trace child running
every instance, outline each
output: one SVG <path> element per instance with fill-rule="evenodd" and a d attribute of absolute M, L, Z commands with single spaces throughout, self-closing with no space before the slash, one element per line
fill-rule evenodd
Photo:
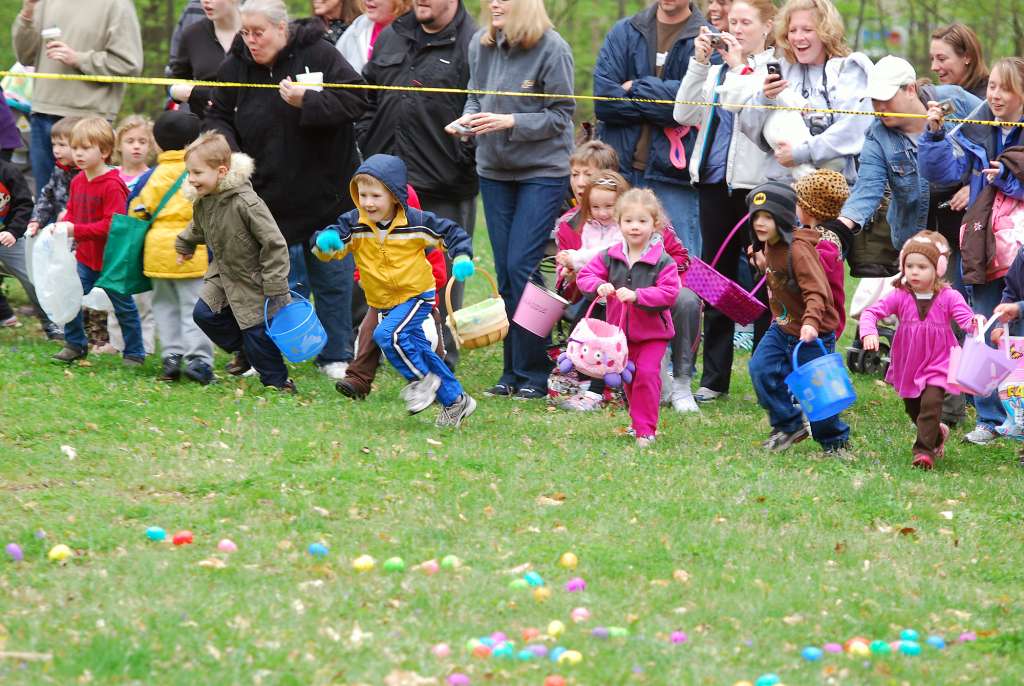
<path fill-rule="evenodd" d="M 653 192 L 646 189 L 633 189 L 620 196 L 614 214 L 623 240 L 601 252 L 578 273 L 577 284 L 582 292 L 607 298 L 607 315 L 610 322 L 622 322 L 623 308 L 628 308 L 624 322 L 629 358 L 636 367 L 632 382 L 625 385 L 631 420 L 631 431 L 639 448 L 649 447 L 655 441 L 661 392 L 661 361 L 674 334 L 672 319 L 668 311 L 676 300 L 681 286 L 676 261 L 666 252 L 663 242 L 655 239 L 657 227 L 666 225 L 665 213 Z"/>
<path fill-rule="evenodd" d="M 424 258 L 425 248 L 442 246 L 453 258 L 452 274 L 460 282 L 474 274 L 470 238 L 461 226 L 430 213 L 409 208 L 407 201 L 407 168 L 403 161 L 394 156 L 379 154 L 368 158 L 358 169 L 350 184 L 350 192 L 357 208 L 340 216 L 337 223 L 316 234 L 314 254 L 321 260 L 342 259 L 351 252 L 355 258 L 368 305 L 377 309 L 382 317 L 372 336 L 391 364 L 410 382 L 401 393 L 411 415 L 423 411 L 437 399 L 443 404 L 435 424 L 440 427 L 458 427 L 476 408 L 476 401 L 465 392 L 454 375 L 432 348 L 421 326 L 434 307 L 435 285 L 430 265 Z"/>
<path fill-rule="evenodd" d="M 928 470 L 932 469 L 936 459 L 943 456 L 949 429 L 940 419 L 947 383 L 950 349 L 957 344 L 950 323 L 955 322 L 967 333 L 974 329 L 973 315 L 963 296 L 943 280 L 951 251 L 945 238 L 935 231 L 920 231 L 905 243 L 900 254 L 901 271 L 895 290 L 862 312 L 859 324 L 864 351 L 878 351 L 877 322 L 893 314 L 899 319 L 899 325 L 892 343 L 891 360 L 886 379 L 903 399 L 906 412 L 917 427 L 917 437 L 912 449 L 912 466 Z"/>

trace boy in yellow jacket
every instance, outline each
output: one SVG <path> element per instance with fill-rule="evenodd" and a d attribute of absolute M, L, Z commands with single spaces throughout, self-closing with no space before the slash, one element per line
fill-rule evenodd
<path fill-rule="evenodd" d="M 434 304 L 434 278 L 429 264 L 423 257 L 425 248 L 441 246 L 454 256 L 452 274 L 460 282 L 474 273 L 471 240 L 463 228 L 453 222 L 407 206 L 407 167 L 398 157 L 378 154 L 367 159 L 352 179 L 350 191 L 357 208 L 338 217 L 337 224 L 316 234 L 314 254 L 324 260 L 344 258 L 350 251 L 354 256 L 368 304 L 378 310 L 384 318 L 374 331 L 374 339 L 390 362 L 411 383 L 403 389 L 402 396 L 411 415 L 423 411 L 437 399 L 443 405 L 436 425 L 456 427 L 475 410 L 477 402 L 464 391 L 452 372 L 434 351 L 422 329 L 423 322 L 430 314 Z"/>

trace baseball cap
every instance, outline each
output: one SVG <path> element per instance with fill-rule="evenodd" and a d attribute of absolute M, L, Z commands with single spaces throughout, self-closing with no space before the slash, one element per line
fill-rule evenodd
<path fill-rule="evenodd" d="M 887 101 L 894 97 L 901 87 L 916 81 L 916 73 L 912 65 L 904 59 L 890 55 L 879 60 L 869 71 L 866 96 L 874 100 Z"/>

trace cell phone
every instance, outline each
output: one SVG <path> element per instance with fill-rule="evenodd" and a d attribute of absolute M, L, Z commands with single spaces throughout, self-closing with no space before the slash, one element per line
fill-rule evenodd
<path fill-rule="evenodd" d="M 449 124 L 447 128 L 455 129 L 454 130 L 461 135 L 473 135 L 473 131 L 472 129 L 461 124 L 459 120 L 457 120 Z"/>
<path fill-rule="evenodd" d="M 780 62 L 776 61 L 771 61 L 766 64 L 766 68 L 768 75 L 776 75 L 782 78 L 781 70 L 781 66 Z"/>
<path fill-rule="evenodd" d="M 949 116 L 955 112 L 955 108 L 954 103 L 952 99 L 948 99 L 942 101 L 938 103 L 941 109 L 944 116 Z"/>

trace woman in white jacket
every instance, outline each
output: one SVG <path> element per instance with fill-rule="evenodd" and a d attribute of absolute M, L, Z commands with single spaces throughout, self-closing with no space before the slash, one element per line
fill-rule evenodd
<path fill-rule="evenodd" d="M 743 135 L 735 125 L 735 115 L 726 108 L 684 104 L 675 104 L 674 117 L 679 124 L 701 127 L 688 170 L 699 194 L 703 260 L 710 262 L 719 250 L 733 227 L 746 215 L 746 191 L 763 182 L 769 155 Z M 729 33 L 713 34 L 705 27 L 695 41 L 695 49 L 677 95 L 677 101 L 731 104 L 743 102 L 762 89 L 767 72 L 764 65 L 774 59 L 774 49 L 767 47 L 776 10 L 771 0 L 738 0 L 731 5 L 728 18 Z M 704 321 L 703 375 L 695 399 L 706 403 L 729 391 L 733 357 L 733 322 L 718 310 L 708 309 Z M 748 227 L 742 227 L 723 250 L 715 269 L 730 279 L 736 280 L 741 256 L 750 241 Z M 721 37 L 717 50 L 726 64 L 710 65 L 713 35 Z M 768 325 L 767 314 L 755 323 L 755 342 L 764 333 Z M 759 295 L 767 299 L 763 288 Z"/>
<path fill-rule="evenodd" d="M 379 34 L 399 16 L 411 10 L 413 0 L 362 0 L 364 13 L 354 20 L 338 41 L 336 47 L 355 70 L 360 73 L 372 56 L 373 48 Z"/>

